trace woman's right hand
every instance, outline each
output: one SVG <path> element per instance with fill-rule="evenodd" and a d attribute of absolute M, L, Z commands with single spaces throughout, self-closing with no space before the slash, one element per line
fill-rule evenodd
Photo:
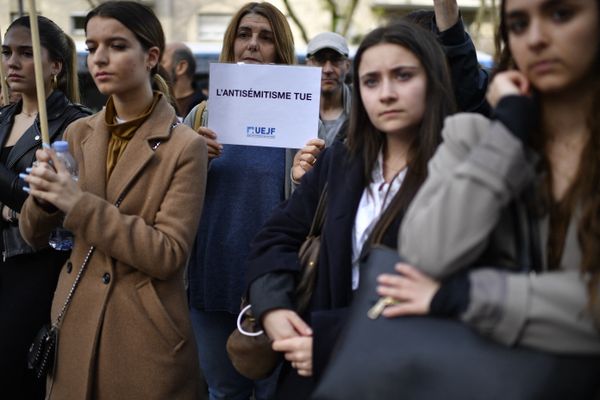
<path fill-rule="evenodd" d="M 509 70 L 498 73 L 493 79 L 488 88 L 486 96 L 488 102 L 492 108 L 495 108 L 503 97 L 512 95 L 523 96 L 529 96 L 531 93 L 530 84 L 527 78 L 520 71 L 514 70 Z"/>
<path fill-rule="evenodd" d="M 36 151 L 36 157 L 37 163 L 29 170 L 29 174 L 21 174 L 20 176 L 29 186 L 24 188 L 29 194 L 35 198 L 39 205 L 45 208 L 50 204 L 67 214 L 79 200 L 83 193 L 69 172 L 64 164 L 57 156 L 53 149 L 42 149 Z"/>
<path fill-rule="evenodd" d="M 325 141 L 321 139 L 316 138 L 308 141 L 304 147 L 298 151 L 294 157 L 292 171 L 292 178 L 294 182 L 299 182 L 306 172 L 311 170 L 319 154 L 325 148 Z"/>
<path fill-rule="evenodd" d="M 217 136 L 215 132 L 208 128 L 204 127 L 199 127 L 197 132 L 203 137 L 207 145 L 208 152 L 208 156 L 209 160 L 211 160 L 220 156 L 222 151 L 223 147 L 217 140 Z"/>
<path fill-rule="evenodd" d="M 313 343 L 312 330 L 302 319 L 296 312 L 288 309 L 276 309 L 266 313 L 262 320 L 262 325 L 267 334 L 273 341 L 273 349 L 283 354 L 300 376 L 312 376 L 312 349 Z"/>
<path fill-rule="evenodd" d="M 50 163 L 51 158 L 49 154 L 44 150 L 37 150 L 35 154 L 36 158 L 30 170 L 27 170 L 31 173 L 39 175 L 45 170 L 55 171 L 54 167 Z M 40 186 L 36 184 L 36 180 L 31 182 L 27 182 L 29 188 L 28 192 L 34 191 L 38 191 L 42 190 Z M 52 206 L 50 203 L 44 200 L 34 196 L 35 201 L 41 206 L 45 208 Z"/>
<path fill-rule="evenodd" d="M 265 313 L 262 319 L 262 325 L 269 338 L 275 341 L 300 336 L 309 336 L 313 333 L 311 329 L 294 310 L 286 309 L 275 309 Z"/>

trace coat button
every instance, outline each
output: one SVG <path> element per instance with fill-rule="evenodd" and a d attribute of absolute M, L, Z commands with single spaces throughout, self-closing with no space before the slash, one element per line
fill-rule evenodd
<path fill-rule="evenodd" d="M 102 282 L 105 284 L 109 284 L 109 283 L 111 279 L 111 277 L 109 273 L 105 273 L 102 278 Z"/>
<path fill-rule="evenodd" d="M 66 267 L 66 271 L 69 275 L 72 271 L 72 264 L 70 260 L 67 263 Z"/>

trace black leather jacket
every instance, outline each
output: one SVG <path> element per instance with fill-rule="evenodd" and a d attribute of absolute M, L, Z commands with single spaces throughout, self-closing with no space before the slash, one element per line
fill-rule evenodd
<path fill-rule="evenodd" d="M 6 164 L 0 164 L 0 202 L 19 212 L 27 196 L 22 188 L 26 182 L 19 179 L 18 174 L 30 167 L 35 159 L 35 151 L 42 146 L 41 134 L 38 117 L 17 142 L 9 154 Z M 47 98 L 47 110 L 50 141 L 52 142 L 61 138 L 66 127 L 73 121 L 91 114 L 91 111 L 82 106 L 71 103 L 61 91 L 55 91 Z M 9 257 L 35 251 L 27 245 L 20 235 L 17 222 L 9 223 L 0 218 L 3 244 L 3 260 Z M 8 106 L 0 108 L 0 144 L 4 145 L 9 135 L 14 122 L 14 117 L 22 110 L 22 101 Z"/>

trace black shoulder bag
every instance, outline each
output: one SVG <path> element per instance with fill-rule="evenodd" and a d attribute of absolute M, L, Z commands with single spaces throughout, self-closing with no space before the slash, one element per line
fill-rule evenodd
<path fill-rule="evenodd" d="M 352 305 L 348 319 L 333 356 L 312 398 L 320 400 L 383 399 L 423 400 L 436 399 L 518 400 L 589 399 L 600 394 L 600 356 L 559 355 L 523 347 L 507 347 L 481 335 L 459 320 L 426 316 L 388 318 L 367 316 L 382 301 L 376 292 L 377 278 L 381 273 L 396 273 L 393 266 L 402 260 L 396 250 L 383 247 L 373 247 L 361 264 L 361 283 Z M 535 243 L 539 243 L 536 226 L 527 212 L 517 208 L 515 234 L 518 262 L 526 268 L 524 274 L 535 262 Z"/>

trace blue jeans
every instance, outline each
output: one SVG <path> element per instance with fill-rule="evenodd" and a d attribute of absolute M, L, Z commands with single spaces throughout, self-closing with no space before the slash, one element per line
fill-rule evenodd
<path fill-rule="evenodd" d="M 201 367 L 208 385 L 209 395 L 209 400 L 247 400 L 254 394 L 255 400 L 269 400 L 274 397 L 279 369 L 271 377 L 258 381 L 253 381 L 241 375 L 235 370 L 228 357 L 226 349 L 226 340 L 236 327 L 236 315 L 225 312 L 204 311 L 191 307 L 190 314 L 198 349 Z"/>

